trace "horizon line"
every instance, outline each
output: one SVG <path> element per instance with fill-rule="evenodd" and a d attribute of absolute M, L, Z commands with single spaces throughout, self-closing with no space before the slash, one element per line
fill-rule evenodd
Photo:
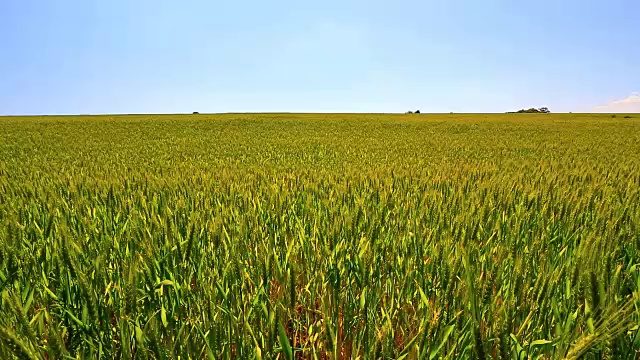
<path fill-rule="evenodd" d="M 249 114 L 258 115 L 262 114 L 266 115 L 289 114 L 295 115 L 296 114 L 315 114 L 338 115 L 430 115 L 484 115 L 513 114 L 517 115 L 524 114 L 537 114 L 535 113 L 518 113 L 514 111 L 506 112 L 422 112 L 418 113 L 394 112 L 323 112 L 303 111 L 299 112 L 285 111 L 271 111 L 259 112 L 261 111 L 237 112 L 223 112 L 171 113 L 103 113 L 81 114 L 0 114 L 0 117 L 47 117 L 64 116 L 68 117 L 72 116 L 76 117 L 87 116 L 132 116 L 155 115 L 240 115 Z M 560 114 L 570 114 L 595 115 L 640 114 L 640 113 L 611 113 L 589 112 L 553 112 L 546 114 L 539 115 Z"/>

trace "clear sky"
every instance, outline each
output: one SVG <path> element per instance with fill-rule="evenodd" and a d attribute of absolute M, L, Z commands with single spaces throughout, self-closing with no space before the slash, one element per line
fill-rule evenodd
<path fill-rule="evenodd" d="M 254 0 L 101 0 L 4 0 L 0 2 L 0 114 L 172 113 L 203 112 L 317 111 L 328 112 L 401 112 L 418 109 L 424 112 L 502 112 L 523 108 L 547 106 L 554 112 L 640 111 L 640 0 L 385 0 L 264 1 Z"/>

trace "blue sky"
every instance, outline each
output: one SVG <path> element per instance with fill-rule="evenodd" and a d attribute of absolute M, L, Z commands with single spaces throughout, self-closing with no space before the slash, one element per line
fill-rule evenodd
<path fill-rule="evenodd" d="M 293 111 L 350 112 L 400 112 L 419 109 L 425 112 L 500 112 L 547 105 L 554 112 L 622 111 L 640 111 L 640 2 L 636 0 L 550 0 L 528 1 L 498 0 L 393 0 L 260 1 L 256 0 L 217 1 L 113 0 L 5 0 L 0 3 L 0 114 L 156 113 Z"/>

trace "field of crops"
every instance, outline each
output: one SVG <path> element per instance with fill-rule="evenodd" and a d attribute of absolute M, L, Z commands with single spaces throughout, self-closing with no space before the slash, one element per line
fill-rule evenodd
<path fill-rule="evenodd" d="M 350 359 L 579 359 L 636 359 L 640 354 L 640 270 L 640 116 L 511 114 L 507 115 L 235 115 L 231 114 L 76 117 L 2 117 L 0 126 L 0 359 L 227 359 Z"/>

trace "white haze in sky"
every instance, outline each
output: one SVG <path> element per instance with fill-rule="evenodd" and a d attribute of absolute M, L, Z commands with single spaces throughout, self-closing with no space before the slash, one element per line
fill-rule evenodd
<path fill-rule="evenodd" d="M 600 113 L 640 113 L 640 93 L 632 93 L 630 96 L 624 99 L 611 101 L 609 104 L 602 106 L 597 107 L 592 111 Z"/>

